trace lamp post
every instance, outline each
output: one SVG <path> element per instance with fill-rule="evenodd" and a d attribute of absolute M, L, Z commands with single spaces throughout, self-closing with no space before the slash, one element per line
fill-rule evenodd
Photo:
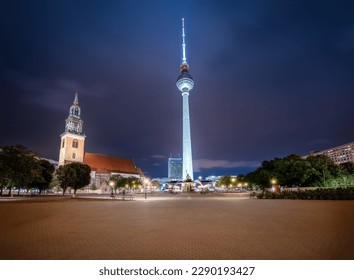
<path fill-rule="evenodd" d="M 145 191 L 145 199 L 147 199 L 147 187 L 149 183 L 149 179 L 147 178 L 144 179 Z"/>
<path fill-rule="evenodd" d="M 232 177 L 231 180 L 232 184 L 231 182 L 232 187 L 235 187 L 236 178 L 234 177 Z"/>
<path fill-rule="evenodd" d="M 109 184 L 111 188 L 111 195 L 110 195 L 113 199 L 114 195 L 113 189 L 115 185 L 115 181 L 114 180 L 110 180 L 109 183 Z"/>
<path fill-rule="evenodd" d="M 272 191 L 276 193 L 279 193 L 280 192 L 280 188 L 278 184 L 277 185 L 277 180 L 276 178 L 272 178 L 271 181 L 272 187 Z"/>

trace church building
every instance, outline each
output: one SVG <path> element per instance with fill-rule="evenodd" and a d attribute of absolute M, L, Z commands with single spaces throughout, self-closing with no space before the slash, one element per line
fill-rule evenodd
<path fill-rule="evenodd" d="M 109 186 L 109 178 L 113 175 L 119 175 L 123 177 L 133 177 L 141 179 L 144 175 L 140 168 L 137 167 L 132 159 L 123 159 L 104 155 L 85 152 L 85 140 L 86 136 L 82 133 L 83 127 L 83 122 L 80 116 L 81 115 L 81 111 L 78 100 L 78 92 L 76 92 L 73 104 L 70 108 L 68 118 L 66 119 L 65 132 L 61 135 L 61 139 L 59 157 L 59 166 L 74 162 L 80 162 L 89 165 L 91 169 L 91 181 L 90 185 L 86 187 L 84 191 L 96 189 L 95 192 L 100 193 L 110 193 L 111 189 Z"/>

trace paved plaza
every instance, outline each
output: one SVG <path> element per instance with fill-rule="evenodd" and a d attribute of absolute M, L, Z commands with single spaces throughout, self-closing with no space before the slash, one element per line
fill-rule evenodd
<path fill-rule="evenodd" d="M 312 201 L 290 200 L 257 200 L 234 194 L 217 195 L 185 194 L 174 195 L 164 194 L 153 196 L 149 194 L 146 201 L 142 195 L 133 201 L 106 200 L 70 198 L 46 199 L 32 199 L 21 201 L 10 201 L 0 200 L 1 221 L 0 226 L 0 259 L 56 259 L 61 260 L 84 259 L 170 259 L 174 260 L 187 259 L 255 259 L 259 260 L 268 259 L 274 260 L 289 259 L 354 259 L 354 201 Z"/>

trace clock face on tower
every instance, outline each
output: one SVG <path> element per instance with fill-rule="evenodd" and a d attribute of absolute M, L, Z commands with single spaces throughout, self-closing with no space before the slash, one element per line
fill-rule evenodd
<path fill-rule="evenodd" d="M 66 127 L 66 131 L 68 132 L 72 132 L 77 134 L 81 134 L 82 130 L 82 123 L 79 121 L 67 120 Z"/>

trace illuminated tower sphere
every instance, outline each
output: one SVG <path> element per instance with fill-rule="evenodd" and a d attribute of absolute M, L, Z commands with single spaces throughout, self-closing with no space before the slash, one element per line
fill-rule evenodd
<path fill-rule="evenodd" d="M 194 82 L 192 76 L 188 73 L 189 65 L 187 64 L 186 55 L 185 33 L 184 30 L 184 20 L 182 17 L 182 63 L 180 67 L 180 74 L 177 80 L 176 85 L 178 89 L 182 92 L 183 104 L 183 179 L 185 180 L 188 174 L 193 180 L 193 166 L 192 157 L 191 136 L 190 127 L 189 104 L 189 92 L 194 88 Z"/>
<path fill-rule="evenodd" d="M 83 162 L 84 156 L 84 150 L 85 138 L 86 136 L 82 133 L 83 123 L 80 116 L 81 114 L 81 110 L 79 106 L 78 97 L 78 93 L 76 91 L 74 101 L 69 111 L 69 115 L 66 120 L 65 131 L 61 136 L 61 140 L 59 158 L 59 165 L 64 165 L 68 163 L 75 162 Z"/>

